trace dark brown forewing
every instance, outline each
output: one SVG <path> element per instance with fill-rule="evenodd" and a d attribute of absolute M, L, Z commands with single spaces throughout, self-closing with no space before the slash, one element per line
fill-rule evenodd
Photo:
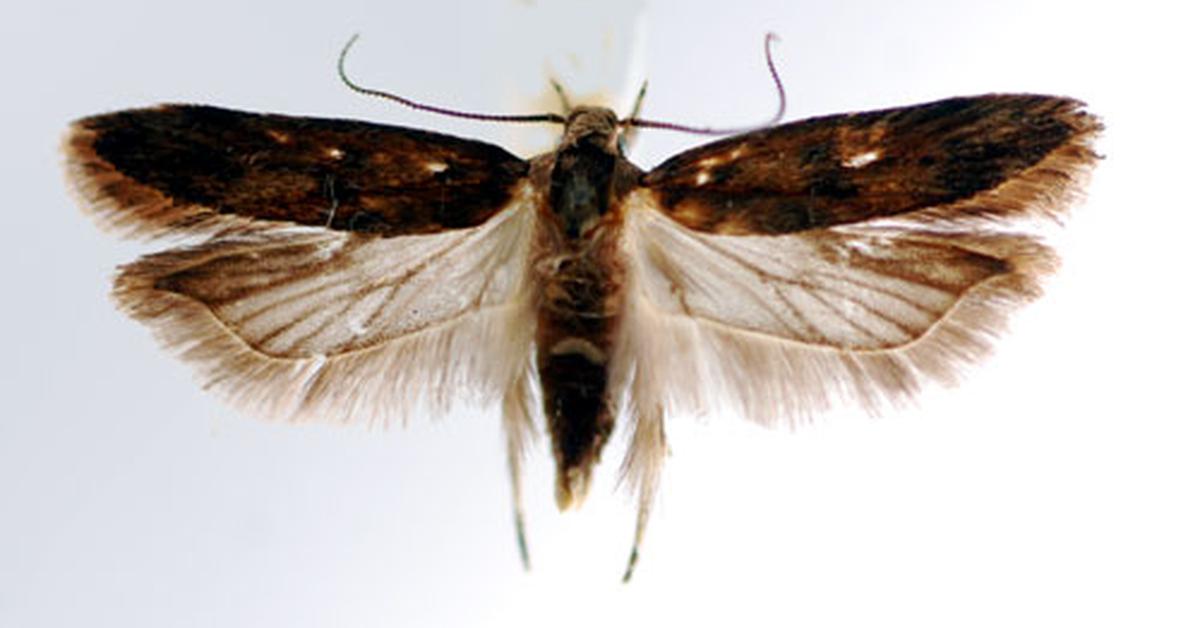
<path fill-rule="evenodd" d="M 74 122 L 66 141 L 69 170 L 76 184 L 104 222 L 133 233 L 154 235 L 231 216 L 393 235 L 435 232 L 479 225 L 506 205 L 518 180 L 526 174 L 527 162 L 489 144 L 411 129 L 351 121 L 247 113 L 206 106 L 166 105 L 94 116 Z"/>
<path fill-rule="evenodd" d="M 726 139 L 679 154 L 645 175 L 642 183 L 654 192 L 663 211 L 687 227 L 704 231 L 733 234 L 780 234 L 894 215 L 971 198 L 1046 160 L 1053 153 L 1073 152 L 1060 163 L 1088 162 L 1095 157 L 1085 140 L 1101 128 L 1097 120 L 1082 110 L 1082 103 L 1068 98 L 1032 95 L 990 95 L 949 99 L 915 106 L 815 118 Z M 1002 207 L 986 204 L 976 208 L 960 207 L 957 211 L 985 215 L 1002 212 Z"/>

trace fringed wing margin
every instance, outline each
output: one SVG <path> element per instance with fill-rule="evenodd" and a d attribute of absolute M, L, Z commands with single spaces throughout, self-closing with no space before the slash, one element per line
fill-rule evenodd
<path fill-rule="evenodd" d="M 1102 125 L 1075 101 L 1054 98 L 1054 115 L 1068 131 L 1022 169 L 1007 165 L 1004 178 L 989 175 L 977 148 L 971 169 L 997 183 L 942 203 L 862 217 L 833 210 L 826 226 L 800 229 L 756 229 L 754 225 L 780 225 L 790 221 L 752 213 L 784 207 L 774 200 L 755 197 L 757 210 L 740 211 L 737 194 L 722 200 L 725 217 L 710 217 L 702 203 L 716 202 L 711 195 L 689 205 L 686 192 L 676 193 L 674 206 L 664 208 L 662 191 L 643 189 L 629 198 L 625 246 L 629 267 L 624 332 L 615 363 L 628 388 L 628 406 L 634 422 L 624 468 L 627 480 L 644 491 L 656 483 L 665 452 L 662 415 L 728 411 L 764 425 L 794 424 L 837 403 L 850 402 L 875 412 L 884 404 L 909 400 L 926 380 L 954 383 L 964 368 L 986 356 L 1010 313 L 1039 295 L 1042 280 L 1057 267 L 1057 257 L 1041 235 L 1078 201 L 1097 157 L 1091 146 Z M 736 137 L 719 144 L 721 150 L 696 149 L 698 160 L 729 154 L 743 143 Z M 959 130 L 934 119 L 926 123 L 954 136 Z M 688 163 L 675 162 L 674 170 L 688 173 Z M 863 145 L 853 155 L 871 154 L 871 145 Z M 863 168 L 864 163 L 846 162 L 843 169 Z M 1044 105 L 1048 97 L 1023 97 Z"/>
<path fill-rule="evenodd" d="M 145 257 L 120 269 L 113 293 L 123 311 L 150 326 L 160 341 L 197 370 L 205 383 L 243 411 L 266 418 L 381 423 L 424 412 L 443 413 L 454 400 L 499 401 L 509 383 L 526 370 L 533 326 L 531 289 L 525 271 L 534 214 L 523 197 L 482 226 L 433 234 L 385 238 L 306 227 L 264 227 Z"/>

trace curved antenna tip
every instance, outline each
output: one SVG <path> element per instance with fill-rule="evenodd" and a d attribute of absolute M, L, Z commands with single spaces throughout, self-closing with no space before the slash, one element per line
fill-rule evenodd
<path fill-rule="evenodd" d="M 365 95 L 393 101 L 416 110 L 448 116 L 481 121 L 529 123 L 545 122 L 562 124 L 566 119 L 558 114 L 549 113 L 545 114 L 517 115 L 481 113 L 446 108 L 416 101 L 382 90 L 362 86 L 350 79 L 345 69 L 345 61 L 352 46 L 359 38 L 359 33 L 354 33 L 343 47 L 338 59 L 337 67 L 339 78 L 352 91 Z"/>
<path fill-rule="evenodd" d="M 771 51 L 771 43 L 782 39 L 773 32 L 767 31 L 764 40 L 764 54 L 769 73 L 776 89 L 778 100 L 778 106 L 776 112 L 768 122 L 751 127 L 731 128 L 722 129 L 707 127 L 698 127 L 670 122 L 666 122 L 642 119 L 635 115 L 621 120 L 620 124 L 627 126 L 677 131 L 705 135 L 726 135 L 753 131 L 776 124 L 782 119 L 786 109 L 786 93 L 774 63 Z"/>

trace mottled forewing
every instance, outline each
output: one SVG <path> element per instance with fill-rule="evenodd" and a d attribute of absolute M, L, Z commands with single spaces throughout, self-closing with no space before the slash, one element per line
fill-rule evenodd
<path fill-rule="evenodd" d="M 951 205 L 993 189 L 1035 167 L 1044 166 L 1052 152 L 1074 163 L 1092 159 L 1089 147 L 1078 140 L 1098 128 L 1095 119 L 1083 111 L 1081 102 L 1061 97 L 1030 95 L 988 95 L 943 100 L 915 106 L 814 118 L 730 138 L 684 152 L 649 172 L 643 179 L 661 210 L 684 226 L 701 231 L 730 234 L 782 234 Z M 983 205 L 957 208 L 957 213 L 1004 217 L 1009 209 Z M 1064 169 L 1046 174 L 1066 181 L 1073 173 Z M 1054 209 L 1039 203 L 1038 209 Z"/>
<path fill-rule="evenodd" d="M 493 145 L 417 130 L 354 121 L 249 113 L 196 105 L 165 105 L 88 117 L 73 123 L 65 140 L 69 176 L 98 220 L 123 232 L 147 236 L 241 225 L 254 221 L 282 222 L 389 236 L 424 233 L 477 226 L 509 204 L 528 163 Z"/>

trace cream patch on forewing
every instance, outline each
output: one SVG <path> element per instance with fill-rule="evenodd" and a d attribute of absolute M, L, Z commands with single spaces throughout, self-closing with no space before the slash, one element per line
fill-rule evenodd
<path fill-rule="evenodd" d="M 342 159 L 345 155 L 344 151 L 336 147 L 331 147 L 325 150 L 326 156 L 332 159 L 338 160 Z"/>
<path fill-rule="evenodd" d="M 701 225 L 706 224 L 712 216 L 712 212 L 707 209 L 707 207 L 698 203 L 683 201 L 670 210 L 670 215 L 676 220 L 686 225 L 695 227 Z"/>
<path fill-rule="evenodd" d="M 274 141 L 280 144 L 284 144 L 285 145 L 291 143 L 291 136 L 287 133 L 271 129 L 266 130 L 266 132 L 269 137 Z"/>
<path fill-rule="evenodd" d="M 746 151 L 745 145 L 739 145 L 728 152 L 723 154 L 707 157 L 696 162 L 696 166 L 700 168 L 702 172 L 715 167 L 724 165 L 740 158 Z"/>
<path fill-rule="evenodd" d="M 447 163 L 443 162 L 428 162 L 423 165 L 427 171 L 432 174 L 437 174 L 446 171 L 449 167 Z"/>
<path fill-rule="evenodd" d="M 881 154 L 880 150 L 871 150 L 853 155 L 841 161 L 842 167 L 857 169 L 865 166 L 876 161 L 880 158 Z"/>
<path fill-rule="evenodd" d="M 884 152 L 883 148 L 887 134 L 887 128 L 883 125 L 873 125 L 863 128 L 846 127 L 837 129 L 836 138 L 836 151 L 840 166 L 847 168 L 862 168 L 880 159 Z"/>
<path fill-rule="evenodd" d="M 594 364 L 604 364 L 607 360 L 607 354 L 594 344 L 584 339 L 577 337 L 570 337 L 560 341 L 553 346 L 550 351 L 551 355 L 577 354 L 581 355 Z"/>
<path fill-rule="evenodd" d="M 713 179 L 711 170 L 716 167 L 722 166 L 737 160 L 746 152 L 745 144 L 741 144 L 724 154 L 707 157 L 696 162 L 697 170 L 694 179 L 694 184 L 700 186 L 710 183 Z"/>

